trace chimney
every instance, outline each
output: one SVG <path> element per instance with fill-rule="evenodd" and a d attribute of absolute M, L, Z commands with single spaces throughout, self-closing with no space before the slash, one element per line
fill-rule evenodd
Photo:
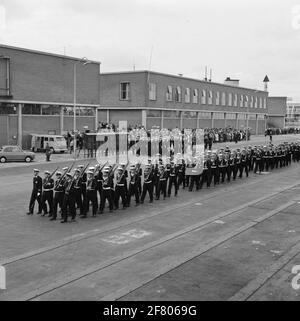
<path fill-rule="evenodd" d="M 239 79 L 232 79 L 229 77 L 227 77 L 224 82 L 224 84 L 225 84 L 233 86 L 239 87 Z"/>

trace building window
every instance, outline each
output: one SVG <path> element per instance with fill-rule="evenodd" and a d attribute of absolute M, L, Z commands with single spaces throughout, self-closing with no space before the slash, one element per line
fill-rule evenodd
<path fill-rule="evenodd" d="M 258 106 L 258 97 L 255 97 L 254 107 L 257 108 Z"/>
<path fill-rule="evenodd" d="M 168 118 L 175 119 L 181 118 L 180 117 L 181 112 L 176 110 L 177 111 L 173 111 L 165 110 L 164 113 L 164 118 Z"/>
<path fill-rule="evenodd" d="M 244 99 L 243 95 L 240 95 L 240 107 L 245 107 L 243 105 Z"/>
<path fill-rule="evenodd" d="M 95 108 L 87 107 L 80 107 L 78 108 L 79 110 L 79 115 L 82 116 L 93 116 L 94 118 L 95 114 L 95 110 L 96 110 Z"/>
<path fill-rule="evenodd" d="M 220 93 L 218 90 L 216 93 L 216 105 L 220 105 Z"/>
<path fill-rule="evenodd" d="M 232 106 L 232 93 L 228 93 L 228 106 Z"/>
<path fill-rule="evenodd" d="M 266 109 L 267 107 L 266 97 L 265 99 L 264 97 L 263 102 L 263 108 Z"/>
<path fill-rule="evenodd" d="M 264 120 L 265 118 L 266 117 L 262 114 L 258 114 L 257 116 L 257 120 Z"/>
<path fill-rule="evenodd" d="M 185 91 L 185 103 L 190 103 L 190 88 L 186 88 Z"/>
<path fill-rule="evenodd" d="M 234 94 L 234 107 L 237 107 L 238 105 L 238 95 L 236 94 Z"/>
<path fill-rule="evenodd" d="M 198 103 L 198 89 L 194 89 L 193 92 L 193 103 L 196 104 Z"/>
<path fill-rule="evenodd" d="M 12 114 L 16 114 L 17 112 L 17 106 L 13 104 L 7 103 L 0 103 L 0 114 L 5 115 Z"/>
<path fill-rule="evenodd" d="M 147 110 L 147 117 L 152 118 L 161 118 L 161 111 L 159 110 Z"/>
<path fill-rule="evenodd" d="M 226 105 L 226 93 L 224 92 L 222 92 L 222 103 L 221 101 L 223 107 L 224 106 Z"/>
<path fill-rule="evenodd" d="M 188 119 L 193 119 L 197 118 L 197 112 L 190 111 L 187 111 L 183 112 L 183 118 Z"/>
<path fill-rule="evenodd" d="M 199 116 L 198 114 L 199 119 L 211 119 L 211 113 L 209 112 L 199 112 Z"/>
<path fill-rule="evenodd" d="M 33 104 L 24 104 L 22 111 L 22 113 L 26 115 L 26 114 L 29 115 L 41 115 L 41 105 Z"/>
<path fill-rule="evenodd" d="M 129 100 L 130 98 L 130 83 L 128 82 L 124 82 L 120 84 L 120 100 Z"/>
<path fill-rule="evenodd" d="M 226 119 L 231 120 L 235 120 L 236 118 L 236 114 L 234 113 L 226 113 Z"/>
<path fill-rule="evenodd" d="M 262 97 L 260 97 L 259 102 L 259 108 L 263 108 L 262 99 Z"/>
<path fill-rule="evenodd" d="M 95 108 L 87 107 L 76 107 L 76 116 L 95 116 Z M 63 112 L 65 116 L 73 116 L 74 114 L 74 107 L 68 106 L 64 106 L 63 108 Z"/>
<path fill-rule="evenodd" d="M 42 109 L 41 111 L 42 115 L 60 115 L 61 107 L 59 106 L 46 105 L 42 105 L 41 107 Z"/>
<path fill-rule="evenodd" d="M 181 87 L 177 86 L 176 88 L 175 95 L 175 102 L 181 102 Z"/>
<path fill-rule="evenodd" d="M 213 101 L 213 94 L 211 90 L 208 92 L 208 104 L 211 105 L 212 105 Z"/>
<path fill-rule="evenodd" d="M 250 98 L 250 108 L 253 108 L 254 102 L 254 98 L 252 95 Z"/>
<path fill-rule="evenodd" d="M 206 104 L 206 90 L 202 90 L 201 97 L 201 104 Z"/>
<path fill-rule="evenodd" d="M 248 95 L 245 95 L 245 100 L 244 107 L 246 107 L 246 108 L 250 105 L 248 105 L 249 103 L 249 99 Z"/>
<path fill-rule="evenodd" d="M 167 86 L 166 99 L 168 101 L 172 101 L 173 99 L 173 90 L 172 86 Z"/>
<path fill-rule="evenodd" d="M 238 114 L 238 119 L 241 120 L 245 120 L 246 118 L 246 114 Z"/>
<path fill-rule="evenodd" d="M 225 119 L 224 114 L 225 113 L 219 113 L 215 112 L 217 113 L 213 113 L 213 118 L 216 119 Z"/>
<path fill-rule="evenodd" d="M 153 100 L 152 101 L 156 100 L 156 84 L 154 83 L 150 83 L 149 86 L 149 100 Z"/>
<path fill-rule="evenodd" d="M 256 120 L 256 114 L 249 114 L 248 116 L 248 120 Z"/>

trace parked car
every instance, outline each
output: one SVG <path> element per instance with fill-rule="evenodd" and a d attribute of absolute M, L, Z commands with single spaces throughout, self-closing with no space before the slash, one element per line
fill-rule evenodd
<path fill-rule="evenodd" d="M 21 147 L 17 146 L 3 146 L 0 150 L 0 163 L 4 163 L 8 161 L 24 161 L 28 163 L 34 160 L 35 158 L 35 154 L 32 152 L 27 152 L 22 150 Z"/>

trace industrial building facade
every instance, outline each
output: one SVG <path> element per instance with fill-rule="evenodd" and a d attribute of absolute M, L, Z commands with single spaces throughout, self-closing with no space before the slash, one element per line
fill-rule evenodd
<path fill-rule="evenodd" d="M 30 134 L 63 134 L 67 131 L 73 131 L 74 109 L 74 88 L 76 88 L 76 128 L 81 131 L 87 128 L 92 131 L 97 129 L 99 121 L 117 124 L 121 121 L 127 120 L 129 126 L 142 125 L 149 129 L 156 125 L 162 128 L 222 128 L 230 126 L 239 129 L 243 129 L 248 125 L 251 129 L 252 134 L 263 134 L 266 127 L 269 103 L 268 92 L 259 90 L 240 87 L 236 80 L 226 79 L 224 84 L 147 71 L 139 71 L 108 73 L 100 73 L 100 62 L 92 61 L 88 64 L 83 64 L 81 59 L 48 53 L 13 47 L 0 45 L 0 146 L 7 144 L 18 144 L 27 149 L 30 148 Z M 74 76 L 76 72 L 76 84 L 74 87 Z"/>
<path fill-rule="evenodd" d="M 76 65 L 77 92 L 76 97 L 77 105 L 77 125 L 79 129 L 88 126 L 93 131 L 97 125 L 97 109 L 99 105 L 99 84 L 100 62 L 91 62 L 87 65 L 80 64 L 80 59 L 24 49 L 0 45 L 0 146 L 7 144 L 18 144 L 24 148 L 30 148 L 30 134 L 34 133 L 41 134 L 60 134 L 73 129 L 74 80 L 74 65 Z"/>
<path fill-rule="evenodd" d="M 252 130 L 252 134 L 262 134 L 265 130 L 268 111 L 268 92 L 239 87 L 237 81 L 233 81 L 228 78 L 224 84 L 210 82 L 154 72 L 144 71 L 107 73 L 101 74 L 100 89 L 100 101 L 101 109 L 99 118 L 106 118 L 107 122 L 116 123 L 121 120 L 127 120 L 130 125 L 140 124 L 151 130 L 153 125 L 162 128 L 224 128 L 228 126 L 240 129 L 245 128 L 247 124 Z"/>

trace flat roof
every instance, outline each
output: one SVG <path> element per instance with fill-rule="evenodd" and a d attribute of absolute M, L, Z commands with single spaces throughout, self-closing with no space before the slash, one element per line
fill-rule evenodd
<path fill-rule="evenodd" d="M 30 49 L 18 47 L 1 44 L 0 43 L 0 48 L 10 49 L 15 50 L 27 52 L 37 54 L 49 56 L 60 58 L 68 59 L 73 60 L 79 61 L 83 58 L 74 57 L 60 54 L 57 54 L 46 52 Z M 100 66 L 101 62 L 88 59 L 91 63 L 98 64 L 99 64 Z"/>
<path fill-rule="evenodd" d="M 181 79 L 183 79 L 195 81 L 207 84 L 219 85 L 237 89 L 242 89 L 249 90 L 262 93 L 269 93 L 265 91 L 257 89 L 244 87 L 232 85 L 224 83 L 221 83 L 209 81 L 188 77 L 159 72 L 146 70 L 140 70 L 138 71 L 131 71 L 111 72 L 101 72 L 100 75 L 108 75 L 127 74 L 147 73 L 149 73 L 154 74 L 171 77 Z"/>

